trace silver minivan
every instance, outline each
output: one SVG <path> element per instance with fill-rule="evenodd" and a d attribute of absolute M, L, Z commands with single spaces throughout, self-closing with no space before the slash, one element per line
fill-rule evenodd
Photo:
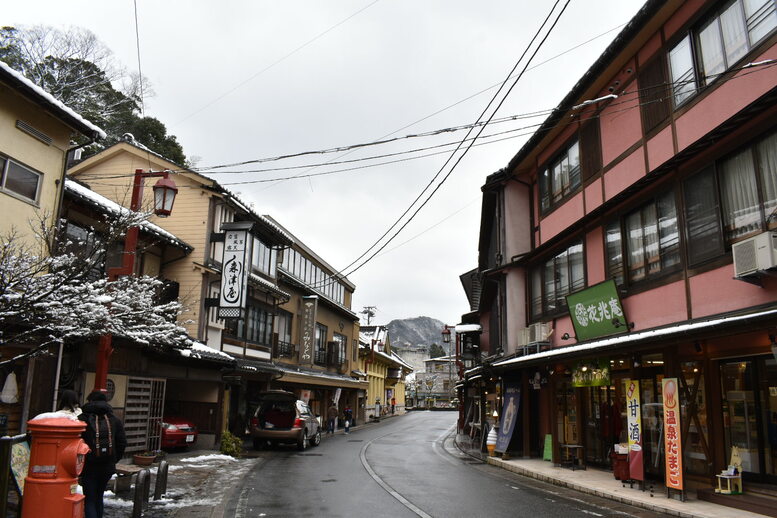
<path fill-rule="evenodd" d="M 298 450 L 304 450 L 308 445 L 313 446 L 319 445 L 321 440 L 321 433 L 318 419 L 306 403 L 298 399 L 293 393 L 281 390 L 274 390 L 260 393 L 258 397 L 258 405 L 250 424 L 250 431 L 255 449 L 261 449 L 268 444 L 287 443 L 296 443 Z"/>

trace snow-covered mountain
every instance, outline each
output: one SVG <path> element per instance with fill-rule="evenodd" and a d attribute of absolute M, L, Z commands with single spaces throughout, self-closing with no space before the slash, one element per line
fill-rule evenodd
<path fill-rule="evenodd" d="M 428 352 L 430 344 L 442 344 L 442 339 L 441 332 L 444 325 L 441 321 L 429 317 L 421 316 L 419 317 L 393 320 L 387 324 L 392 346 L 397 349 L 414 350 L 423 349 Z"/>

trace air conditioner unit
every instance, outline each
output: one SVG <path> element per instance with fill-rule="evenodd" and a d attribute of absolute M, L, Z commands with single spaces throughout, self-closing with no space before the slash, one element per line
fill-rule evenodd
<path fill-rule="evenodd" d="M 529 328 L 520 328 L 518 331 L 517 336 L 516 347 L 522 347 L 530 343 L 530 332 Z"/>
<path fill-rule="evenodd" d="M 777 267 L 777 232 L 765 232 L 732 245 L 732 250 L 734 265 L 735 277 L 742 277 L 755 274 L 755 273 Z"/>
<path fill-rule="evenodd" d="M 552 328 L 550 323 L 534 323 L 529 326 L 529 343 L 542 342 L 547 342 Z"/>

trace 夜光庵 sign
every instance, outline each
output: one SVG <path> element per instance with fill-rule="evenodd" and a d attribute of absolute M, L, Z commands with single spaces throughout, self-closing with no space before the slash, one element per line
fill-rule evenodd
<path fill-rule="evenodd" d="M 627 332 L 628 328 L 622 306 L 618 295 L 616 286 L 613 280 L 609 280 L 572 294 L 566 297 L 570 316 L 574 326 L 577 341 Z"/>

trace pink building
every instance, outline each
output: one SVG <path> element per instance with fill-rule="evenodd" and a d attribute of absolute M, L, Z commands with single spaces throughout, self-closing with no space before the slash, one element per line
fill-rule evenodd
<path fill-rule="evenodd" d="M 462 395 L 466 406 L 479 406 L 482 418 L 501 410 L 507 386 L 521 388 L 520 417 L 508 449 L 524 456 L 542 456 L 547 434 L 551 437 L 555 462 L 572 452 L 574 462 L 612 470 L 614 445 L 627 442 L 626 381 L 639 381 L 642 465 L 645 480 L 665 483 L 664 425 L 662 379 L 676 378 L 681 405 L 682 469 L 686 489 L 716 487 L 716 475 L 728 466 L 737 446 L 744 481 L 777 484 L 777 108 L 777 8 L 774 0 L 684 1 L 649 0 L 506 167 L 488 177 L 484 188 L 478 268 L 461 276 L 473 310 L 462 321 L 481 325 L 481 363 L 468 369 Z"/>

